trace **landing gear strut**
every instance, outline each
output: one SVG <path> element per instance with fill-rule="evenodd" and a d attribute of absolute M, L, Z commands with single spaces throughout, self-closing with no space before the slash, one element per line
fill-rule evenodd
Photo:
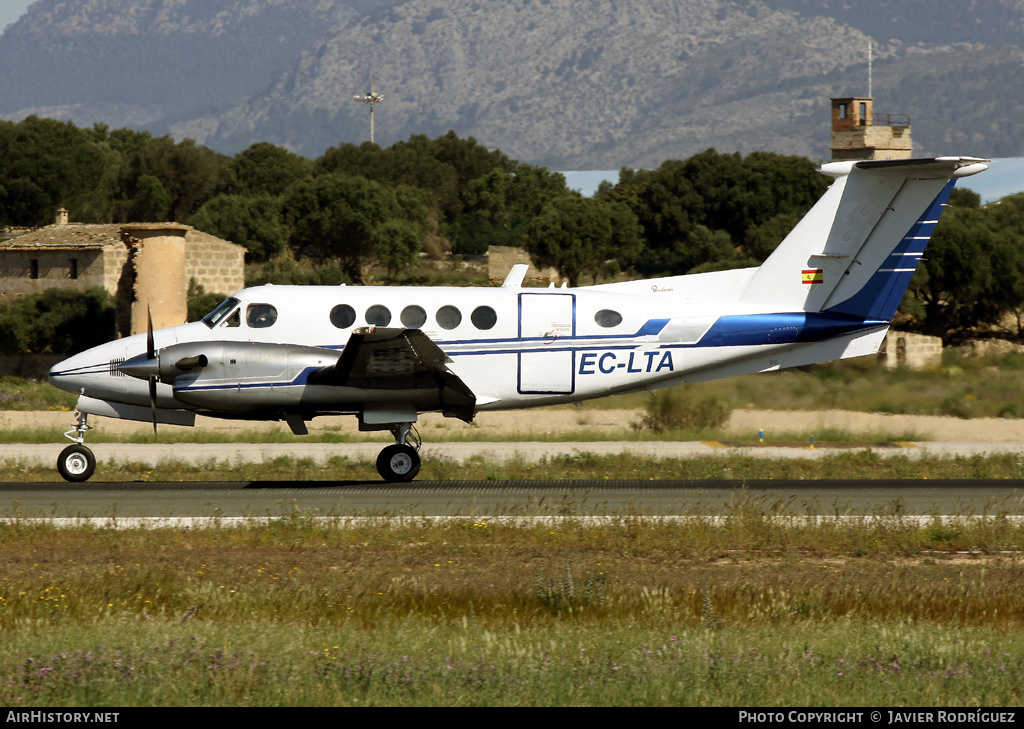
<path fill-rule="evenodd" d="M 95 456 L 89 448 L 84 445 L 85 432 L 92 428 L 87 423 L 88 414 L 76 411 L 77 422 L 74 428 L 63 434 L 75 443 L 65 448 L 61 453 L 57 462 L 57 468 L 60 474 L 68 482 L 82 482 L 88 480 L 93 474 L 96 464 Z"/>
<path fill-rule="evenodd" d="M 396 439 L 396 443 L 383 449 L 377 459 L 377 471 L 386 482 L 407 482 L 413 480 L 420 470 L 421 462 L 418 453 L 420 446 L 420 440 L 411 423 L 400 423 L 393 426 L 390 430 Z"/>

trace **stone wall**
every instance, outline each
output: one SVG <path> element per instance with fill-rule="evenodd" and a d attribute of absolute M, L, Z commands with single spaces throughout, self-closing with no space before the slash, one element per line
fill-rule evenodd
<path fill-rule="evenodd" d="M 942 338 L 912 333 L 900 332 L 889 330 L 878 354 L 878 360 L 890 368 L 904 366 L 914 369 L 921 369 L 925 367 L 941 365 L 942 353 Z"/>
<path fill-rule="evenodd" d="M 831 147 L 833 161 L 876 159 L 909 159 L 912 155 L 913 147 L 910 127 L 892 126 L 863 126 L 854 131 L 833 131 Z"/>
<path fill-rule="evenodd" d="M 0 252 L 0 290 L 5 298 L 11 299 L 57 287 L 83 290 L 92 286 L 105 286 L 104 266 L 101 250 L 72 251 L 68 250 L 8 250 Z M 32 261 L 36 261 L 38 278 L 31 278 Z M 73 260 L 77 262 L 77 278 L 73 278 Z M 116 282 L 113 289 L 107 289 L 112 293 L 116 290 Z"/>
<path fill-rule="evenodd" d="M 198 284 L 202 285 L 207 293 L 230 295 L 244 287 L 244 264 L 245 248 L 193 229 L 186 235 L 186 280 L 194 279 Z"/>

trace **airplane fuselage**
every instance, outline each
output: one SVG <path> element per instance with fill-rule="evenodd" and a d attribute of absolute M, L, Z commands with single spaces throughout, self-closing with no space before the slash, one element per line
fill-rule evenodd
<path fill-rule="evenodd" d="M 157 388 L 157 407 L 240 416 L 263 416 L 268 411 L 293 411 L 307 414 L 357 412 L 367 403 L 406 402 L 430 410 L 432 392 L 310 384 L 308 374 L 335 362 L 353 331 L 366 327 L 399 327 L 422 330 L 451 360 L 449 367 L 476 395 L 476 410 L 493 410 L 548 405 L 676 384 L 691 374 L 754 357 L 753 372 L 782 366 L 783 355 L 797 344 L 883 329 L 887 322 L 804 312 L 778 312 L 731 303 L 725 316 L 720 300 L 688 298 L 672 284 L 679 279 L 661 279 L 619 294 L 602 287 L 567 289 L 426 287 L 421 288 L 264 286 L 237 292 L 218 320 L 189 323 L 153 332 L 155 348 L 176 358 L 204 355 L 210 362 L 193 376 L 183 373 L 172 386 L 161 382 Z M 50 374 L 54 385 L 93 399 L 149 407 L 150 401 L 146 380 L 125 375 L 117 367 L 146 351 L 146 335 L 135 335 L 103 345 L 66 360 Z"/>

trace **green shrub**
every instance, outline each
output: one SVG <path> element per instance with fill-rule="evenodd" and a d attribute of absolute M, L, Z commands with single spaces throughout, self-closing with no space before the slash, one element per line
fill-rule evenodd
<path fill-rule="evenodd" d="M 82 291 L 59 288 L 49 289 L 39 293 L 21 297 L 0 308 L 0 352 L 7 354 L 29 353 L 34 354 L 73 354 L 106 342 L 115 338 L 115 312 L 114 301 L 107 291 L 100 287 L 92 287 Z"/>
<path fill-rule="evenodd" d="M 639 426 L 656 432 L 672 430 L 703 431 L 722 427 L 728 420 L 731 413 L 731 404 L 725 399 L 714 394 L 692 399 L 686 396 L 680 387 L 658 391 L 645 405 L 647 413 Z"/>

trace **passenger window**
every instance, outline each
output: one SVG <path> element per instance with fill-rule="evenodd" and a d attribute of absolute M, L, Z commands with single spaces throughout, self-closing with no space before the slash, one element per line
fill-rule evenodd
<path fill-rule="evenodd" d="M 454 306 L 447 305 L 440 308 L 437 312 L 436 317 L 438 325 L 445 330 L 452 330 L 459 326 L 462 320 L 461 312 Z"/>
<path fill-rule="evenodd" d="M 609 328 L 617 326 L 622 323 L 622 318 L 621 314 L 615 311 L 606 309 L 598 311 L 595 315 L 595 321 L 600 327 Z"/>
<path fill-rule="evenodd" d="M 471 313 L 471 321 L 477 329 L 484 330 L 490 330 L 496 323 L 496 313 L 490 306 L 479 306 Z"/>
<path fill-rule="evenodd" d="M 278 314 L 276 308 L 268 304 L 250 304 L 247 308 L 247 325 L 252 328 L 266 328 L 272 326 L 276 321 Z"/>
<path fill-rule="evenodd" d="M 330 322 L 337 328 L 342 329 L 346 329 L 350 327 L 354 324 L 356 316 L 353 308 L 345 303 L 334 307 L 330 313 Z"/>
<path fill-rule="evenodd" d="M 366 312 L 366 320 L 368 324 L 376 326 L 386 326 L 390 323 L 392 316 L 390 310 L 386 307 L 382 305 L 372 305 Z"/>
<path fill-rule="evenodd" d="M 401 321 L 404 326 L 411 329 L 418 329 L 422 327 L 426 321 L 426 312 L 422 307 L 415 305 L 411 305 L 404 308 L 401 314 Z"/>

